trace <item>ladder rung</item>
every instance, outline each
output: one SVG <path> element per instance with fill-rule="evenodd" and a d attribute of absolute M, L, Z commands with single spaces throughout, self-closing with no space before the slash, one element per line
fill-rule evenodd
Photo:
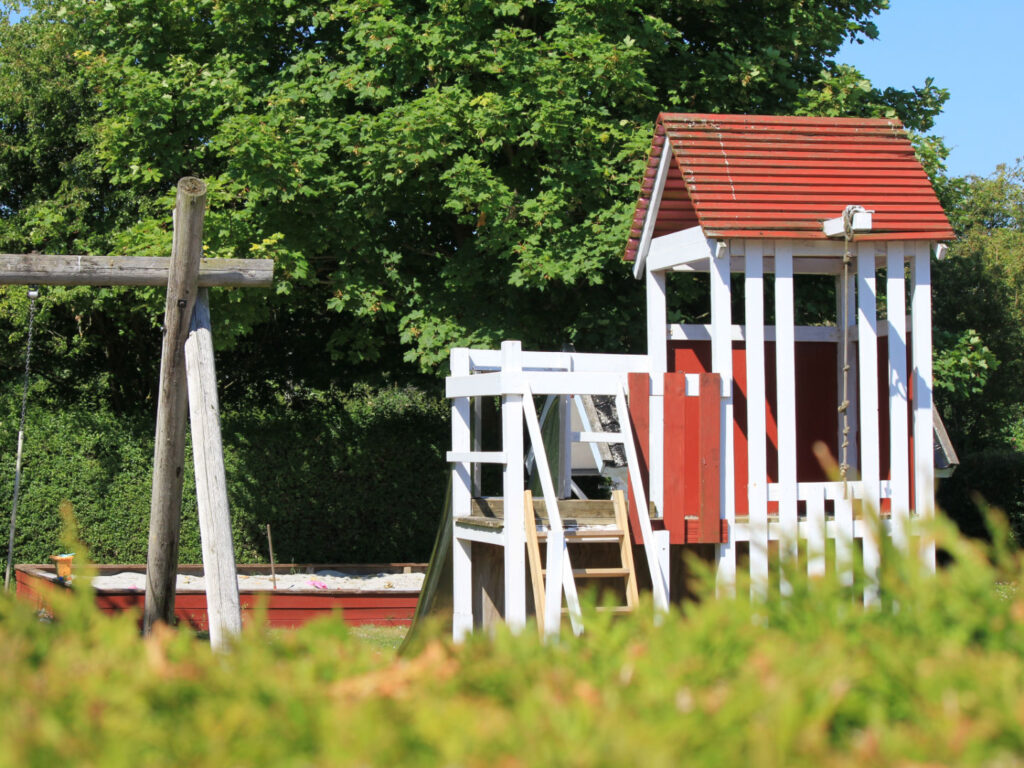
<path fill-rule="evenodd" d="M 625 577 L 631 574 L 629 569 L 622 567 L 598 567 L 594 568 L 579 568 L 573 569 L 573 575 L 577 578 L 608 578 Z"/>
<path fill-rule="evenodd" d="M 575 578 L 623 578 L 630 575 L 629 569 L 622 567 L 614 567 L 612 568 L 579 568 L 573 569 L 572 573 Z M 546 575 L 548 569 L 540 569 L 540 575 Z"/>
<path fill-rule="evenodd" d="M 601 613 L 610 613 L 616 615 L 627 615 L 635 612 L 635 609 L 629 606 L 596 606 L 596 612 Z M 560 611 L 564 615 L 568 615 L 568 609 L 564 606 Z"/>

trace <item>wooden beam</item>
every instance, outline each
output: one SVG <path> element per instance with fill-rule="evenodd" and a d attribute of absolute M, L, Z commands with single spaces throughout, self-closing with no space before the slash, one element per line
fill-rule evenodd
<path fill-rule="evenodd" d="M 26 254 L 1 254 L 0 259 L 0 285 L 127 286 L 167 286 L 172 259 L 164 257 L 103 256 Z M 274 261 L 269 259 L 200 259 L 198 286 L 203 287 L 238 286 L 243 287 L 268 287 L 272 285 Z"/>
<path fill-rule="evenodd" d="M 148 633 L 157 621 L 173 623 L 183 478 L 187 399 L 184 349 L 196 296 L 206 198 L 206 184 L 198 179 L 187 177 L 179 181 L 174 218 L 174 233 L 168 278 L 157 411 L 153 479 L 147 561 L 146 594 L 143 631 Z"/>
<path fill-rule="evenodd" d="M 241 614 L 221 435 L 214 355 L 211 328 L 208 289 L 201 287 L 194 307 L 189 334 L 185 344 L 185 359 L 196 485 L 196 491 L 206 591 L 211 646 L 215 650 L 227 650 L 232 639 L 242 633 Z"/>

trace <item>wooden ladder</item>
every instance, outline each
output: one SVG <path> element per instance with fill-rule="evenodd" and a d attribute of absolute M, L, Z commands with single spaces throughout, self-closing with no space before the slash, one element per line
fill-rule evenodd
<path fill-rule="evenodd" d="M 574 580 L 622 579 L 624 584 L 625 604 L 615 606 L 598 606 L 597 611 L 608 611 L 618 614 L 627 614 L 635 611 L 639 600 L 636 574 L 629 531 L 627 506 L 624 491 L 616 490 L 612 494 L 615 528 L 571 528 L 564 531 L 566 543 L 585 544 L 600 544 L 617 543 L 619 547 L 619 566 L 608 567 L 572 568 Z M 527 490 L 525 494 L 525 514 L 526 543 L 537 622 L 541 637 L 545 636 L 544 620 L 545 612 L 545 570 L 540 552 L 540 543 L 547 538 L 546 532 L 538 532 L 537 519 L 532 492 Z"/>

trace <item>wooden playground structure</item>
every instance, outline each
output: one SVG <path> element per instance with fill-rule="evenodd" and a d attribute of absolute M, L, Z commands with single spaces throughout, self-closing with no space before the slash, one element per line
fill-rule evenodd
<path fill-rule="evenodd" d="M 883 119 L 768 117 L 660 114 L 625 256 L 646 286 L 647 355 L 605 355 L 524 351 L 517 341 L 504 342 L 500 350 L 453 349 L 446 390 L 452 404 L 453 635 L 457 640 L 484 623 L 480 563 L 500 562 L 502 584 L 489 598 L 514 631 L 523 628 L 532 602 L 543 632 L 559 632 L 564 603 L 575 631 L 582 631 L 576 580 L 621 575 L 621 566 L 600 574 L 578 564 L 570 542 L 630 538 L 641 549 L 656 608 L 680 599 L 673 575 L 682 547 L 713 545 L 718 591 L 734 595 L 739 564 L 748 568 L 753 599 L 765 596 L 773 583 L 787 593 L 786 568 L 802 560 L 813 577 L 832 569 L 844 583 L 853 584 L 855 560 L 864 567 L 864 604 L 877 602 L 882 536 L 902 550 L 916 549 L 925 568 L 935 568 L 935 549 L 915 524 L 934 513 L 934 486 L 930 259 L 941 256 L 953 231 L 899 121 Z M 580 444 L 619 443 L 625 451 L 630 499 L 629 526 L 606 511 L 575 515 L 570 450 Z M 619 430 L 599 431 L 562 419 L 557 462 L 546 448 L 535 398 L 562 400 L 564 415 L 579 396 L 611 398 Z M 705 324 L 669 324 L 667 310 L 673 275 L 706 274 L 711 319 Z M 800 324 L 795 286 L 810 276 L 829 276 L 835 284 L 835 321 L 822 325 Z M 483 450 L 482 405 L 487 399 L 500 399 L 500 450 Z M 497 465 L 502 476 L 500 498 L 482 499 L 481 466 Z M 526 460 L 531 451 L 542 491 L 543 515 L 526 490 Z M 828 477 L 817 457 L 823 446 L 839 462 L 840 478 Z M 542 565 L 537 535 L 547 542 Z"/>
<path fill-rule="evenodd" d="M 225 477 L 209 306 L 209 286 L 270 287 L 273 277 L 273 260 L 202 258 L 202 237 L 206 198 L 206 183 L 188 176 L 178 183 L 171 258 L 28 254 L 0 255 L 0 285 L 167 286 L 160 371 L 144 617 L 146 632 L 158 621 L 174 623 L 174 601 L 184 469 L 186 424 L 191 421 L 199 521 L 207 591 L 211 645 L 222 649 L 241 628 L 241 613 Z M 13 546 L 16 515 L 12 512 L 10 540 Z M 15 513 L 19 477 L 15 478 Z M 9 547 L 8 576 L 11 568 Z"/>

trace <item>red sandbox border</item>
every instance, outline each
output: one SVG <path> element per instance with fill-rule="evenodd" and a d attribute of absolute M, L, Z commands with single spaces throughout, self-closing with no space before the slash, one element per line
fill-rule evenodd
<path fill-rule="evenodd" d="M 256 605 L 265 600 L 267 625 L 277 628 L 292 628 L 339 611 L 349 625 L 410 625 L 417 605 L 420 590 L 353 591 L 311 590 L 307 591 L 240 591 L 243 623 L 251 622 Z M 48 607 L 47 595 L 51 590 L 67 588 L 57 581 L 55 566 L 48 564 L 20 564 L 15 566 L 16 593 L 20 598 L 35 602 L 40 610 Z M 278 566 L 278 573 L 314 573 L 318 570 L 331 570 L 356 574 L 395 573 L 425 573 L 428 565 L 421 563 L 392 563 L 388 564 L 307 564 Z M 175 597 L 175 613 L 179 622 L 200 631 L 208 629 L 206 597 L 204 592 L 178 592 Z M 134 590 L 96 590 L 96 604 L 103 613 L 112 614 L 135 610 L 141 618 L 145 593 Z M 145 565 L 95 565 L 97 575 L 145 571 Z M 236 568 L 241 575 L 270 575 L 270 565 L 241 565 Z M 202 576 L 202 565 L 181 565 L 178 574 Z"/>

